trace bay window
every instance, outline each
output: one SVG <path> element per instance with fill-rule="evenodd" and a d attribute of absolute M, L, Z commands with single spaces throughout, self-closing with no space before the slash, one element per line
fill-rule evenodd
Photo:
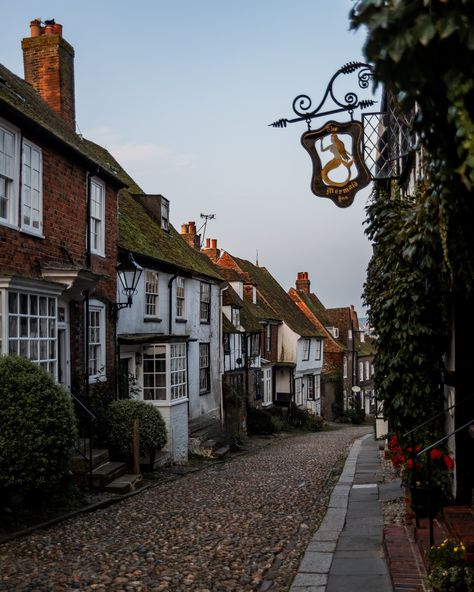
<path fill-rule="evenodd" d="M 187 378 L 186 355 L 186 343 L 175 343 L 173 344 L 157 344 L 150 347 L 145 350 L 143 356 L 143 396 L 145 400 L 154 401 L 172 402 L 187 398 Z"/>

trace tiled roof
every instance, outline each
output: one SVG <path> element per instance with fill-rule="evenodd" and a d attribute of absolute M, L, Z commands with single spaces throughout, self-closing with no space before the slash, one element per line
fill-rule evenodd
<path fill-rule="evenodd" d="M 11 114 L 24 121 L 39 132 L 45 134 L 62 145 L 62 148 L 71 150 L 91 165 L 101 167 L 108 179 L 116 179 L 117 183 L 122 184 L 118 170 L 114 166 L 114 159 L 105 151 L 92 142 L 88 141 L 71 129 L 67 123 L 45 102 L 31 85 L 0 64 L 0 104 L 3 117 Z"/>
<path fill-rule="evenodd" d="M 231 322 L 225 315 L 222 315 L 223 320 L 222 329 L 223 333 L 240 333 L 240 332 Z"/>
<path fill-rule="evenodd" d="M 257 286 L 257 295 L 258 301 L 270 307 L 279 318 L 284 321 L 297 334 L 304 337 L 322 337 L 322 335 L 298 308 L 289 296 L 268 271 L 265 267 L 258 267 L 246 260 L 235 257 L 232 257 L 241 270 L 249 274 L 252 278 Z"/>
<path fill-rule="evenodd" d="M 305 314 L 310 322 L 313 323 L 325 338 L 324 347 L 324 352 L 340 352 L 344 350 L 344 346 L 333 337 L 325 328 L 325 323 L 320 320 L 321 310 L 315 305 L 314 301 L 311 297 L 313 294 L 308 295 L 301 291 L 290 287 L 289 294 L 290 297 L 304 314 Z"/>

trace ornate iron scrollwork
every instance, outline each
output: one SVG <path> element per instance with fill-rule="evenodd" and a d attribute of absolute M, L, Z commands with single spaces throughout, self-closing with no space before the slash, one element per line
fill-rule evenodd
<path fill-rule="evenodd" d="M 313 118 L 332 115 L 336 113 L 345 112 L 349 112 L 351 116 L 356 108 L 364 109 L 374 105 L 375 101 L 368 99 L 360 100 L 357 94 L 352 91 L 346 93 L 343 99 L 338 98 L 335 93 L 333 86 L 337 78 L 341 75 L 347 75 L 357 72 L 358 86 L 362 89 L 367 89 L 372 75 L 372 70 L 369 64 L 358 62 L 349 62 L 337 70 L 330 80 L 327 87 L 324 95 L 321 101 L 316 108 L 312 109 L 312 100 L 308 95 L 302 94 L 297 96 L 293 101 L 292 106 L 293 110 L 297 117 L 292 119 L 280 119 L 269 125 L 276 128 L 286 127 L 288 123 L 292 123 L 300 121 L 306 121 L 310 130 L 310 122 Z M 321 111 L 328 100 L 329 99 L 333 101 L 335 108 L 329 110 Z"/>

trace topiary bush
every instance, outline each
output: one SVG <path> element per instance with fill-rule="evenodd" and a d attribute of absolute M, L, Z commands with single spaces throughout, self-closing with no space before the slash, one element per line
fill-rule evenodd
<path fill-rule="evenodd" d="M 165 423 L 158 408 L 147 402 L 138 400 L 119 400 L 111 403 L 109 407 L 109 439 L 111 448 L 129 459 L 132 455 L 133 447 L 133 423 L 135 419 L 139 419 L 140 457 L 150 456 L 150 469 L 152 471 L 156 452 L 162 449 L 167 440 L 167 432 Z"/>
<path fill-rule="evenodd" d="M 29 360 L 13 355 L 0 357 L 0 497 L 7 499 L 13 495 L 27 496 L 33 492 L 40 495 L 54 489 L 69 469 L 71 452 L 76 436 L 76 423 L 69 395 L 64 388 L 57 384 L 50 375 L 40 367 Z"/>

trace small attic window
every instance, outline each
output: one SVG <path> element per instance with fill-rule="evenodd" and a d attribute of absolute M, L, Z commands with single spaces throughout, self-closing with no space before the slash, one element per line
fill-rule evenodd
<path fill-rule="evenodd" d="M 166 231 L 169 231 L 169 200 L 163 197 L 161 197 L 161 228 Z"/>
<path fill-rule="evenodd" d="M 340 338 L 339 337 L 339 328 L 337 327 L 326 327 L 327 331 L 336 339 Z"/>

